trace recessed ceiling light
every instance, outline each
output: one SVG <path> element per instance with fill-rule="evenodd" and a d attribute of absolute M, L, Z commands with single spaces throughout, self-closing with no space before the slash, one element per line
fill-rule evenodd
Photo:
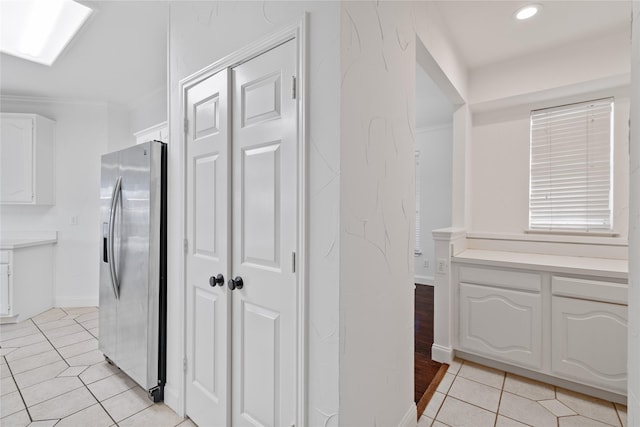
<path fill-rule="evenodd" d="M 522 7 L 515 12 L 514 16 L 519 20 L 525 20 L 531 18 L 537 14 L 542 8 L 542 6 L 537 4 L 527 5 Z"/>
<path fill-rule="evenodd" d="M 51 66 L 91 14 L 93 9 L 71 0 L 14 0 L 10 1 L 0 0 L 0 11 L 2 28 L 0 34 L 0 51 L 17 57 Z"/>

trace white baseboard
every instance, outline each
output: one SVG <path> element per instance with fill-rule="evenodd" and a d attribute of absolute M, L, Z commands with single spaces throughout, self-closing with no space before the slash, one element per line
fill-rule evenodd
<path fill-rule="evenodd" d="M 17 323 L 18 319 L 17 321 L 19 315 L 16 314 L 11 316 L 5 315 L 0 317 L 0 324 L 4 324 Z"/>
<path fill-rule="evenodd" d="M 640 399 L 637 398 L 634 393 L 633 390 L 629 390 L 628 395 L 628 404 L 627 402 L 628 410 L 628 416 L 627 425 L 631 426 L 635 426 L 640 425 Z"/>
<path fill-rule="evenodd" d="M 98 297 L 86 297 L 82 298 L 74 297 L 58 297 L 56 296 L 54 300 L 54 307 L 97 307 L 99 301 Z"/>
<path fill-rule="evenodd" d="M 183 417 L 185 416 L 184 412 L 180 410 L 180 396 L 176 388 L 172 387 L 168 384 L 165 384 L 164 393 L 164 403 L 180 416 Z"/>
<path fill-rule="evenodd" d="M 416 404 L 412 402 L 410 407 L 405 415 L 399 424 L 398 427 L 416 427 L 417 423 L 417 409 Z"/>
<path fill-rule="evenodd" d="M 453 361 L 454 355 L 453 349 L 449 347 L 443 347 L 433 343 L 431 353 L 432 351 L 432 360 L 442 363 L 446 363 L 449 364 Z"/>
<path fill-rule="evenodd" d="M 511 373 L 537 381 L 553 385 L 591 396 L 601 399 L 625 405 L 629 403 L 627 396 L 577 383 L 550 375 L 530 370 L 469 353 L 460 351 L 456 351 L 456 355 L 462 359 L 492 368 Z M 630 426 L 638 424 L 627 424 Z"/>

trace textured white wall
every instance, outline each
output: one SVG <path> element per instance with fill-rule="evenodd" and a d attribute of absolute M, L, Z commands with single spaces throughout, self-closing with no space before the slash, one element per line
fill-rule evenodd
<path fill-rule="evenodd" d="M 135 138 L 130 131 L 131 127 L 131 112 L 126 106 L 108 103 L 107 108 L 107 114 L 108 132 L 107 136 L 108 142 L 108 151 L 110 152 L 120 150 L 135 145 Z"/>
<path fill-rule="evenodd" d="M 56 204 L 50 207 L 38 206 L 0 206 L 1 219 L 0 224 L 3 231 L 58 231 L 58 243 L 54 246 L 55 260 L 55 305 L 60 307 L 98 305 L 99 267 L 99 235 L 100 231 L 99 218 L 100 156 L 107 152 L 108 119 L 107 104 L 100 103 L 55 102 L 51 100 L 24 99 L 20 100 L 5 97 L 2 102 L 2 111 L 39 114 L 56 121 Z M 71 225 L 71 216 L 78 216 L 78 225 Z"/>
<path fill-rule="evenodd" d="M 416 150 L 420 152 L 420 163 L 418 180 L 420 181 L 421 207 L 422 255 L 415 257 L 415 267 L 416 283 L 432 284 L 435 273 L 435 248 L 432 236 L 432 230 L 451 226 L 452 192 L 452 155 L 453 135 L 452 124 L 424 129 L 419 129 L 416 133 Z M 425 260 L 429 265 L 425 267 Z"/>
<path fill-rule="evenodd" d="M 628 426 L 640 426 L 640 1 L 634 1 L 633 8 L 632 70 L 631 111 L 630 115 L 631 123 L 631 133 L 630 138 L 631 152 L 630 171 L 631 169 L 630 192 L 629 251 L 629 317 L 628 390 Z"/>
<path fill-rule="evenodd" d="M 629 31 L 627 26 L 621 29 L 605 35 L 599 35 L 593 38 L 555 47 L 521 57 L 512 59 L 472 70 L 469 75 L 469 103 L 475 104 L 568 86 L 617 77 L 621 77 L 628 81 L 629 67 Z"/>
<path fill-rule="evenodd" d="M 309 169 L 309 278 L 308 383 L 308 422 L 310 426 L 338 426 L 338 353 L 339 321 L 338 311 L 339 261 L 339 248 L 340 106 L 340 35 L 339 31 L 340 7 L 336 2 L 311 1 L 291 2 L 196 2 L 171 2 L 170 25 L 170 101 L 171 141 L 179 141 L 181 128 L 178 89 L 179 80 L 276 30 L 300 19 L 305 12 L 309 12 L 309 80 L 308 84 L 309 116 Z M 175 328 L 182 285 L 178 263 L 182 256 L 181 246 L 182 234 L 177 221 L 180 214 L 179 197 L 182 190 L 179 186 L 180 156 L 177 145 L 169 144 L 169 166 L 171 171 L 169 203 L 171 207 L 169 230 L 169 308 L 168 395 L 181 393 L 177 388 L 182 364 L 180 358 L 183 332 Z"/>
<path fill-rule="evenodd" d="M 496 233 L 523 234 L 528 225 L 529 163 L 530 126 L 529 108 L 523 108 L 521 114 L 513 115 L 511 110 L 498 114 L 492 114 L 490 119 L 476 118 L 473 130 L 473 145 L 471 171 L 472 192 L 471 231 Z M 614 228 L 622 236 L 618 239 L 626 240 L 628 225 L 628 180 L 629 168 L 628 164 L 629 98 L 616 97 L 615 104 L 614 133 Z M 548 106 L 564 104 L 562 100 L 548 102 Z M 606 257 L 606 253 L 601 254 Z"/>
<path fill-rule="evenodd" d="M 415 186 L 414 166 L 415 134 L 415 31 L 413 25 L 413 4 L 406 2 L 354 2 L 342 2 L 341 51 L 342 89 L 341 94 L 341 151 L 340 280 L 340 424 L 346 426 L 395 426 L 412 421 L 415 426 L 415 405 L 413 401 L 413 309 Z"/>
<path fill-rule="evenodd" d="M 167 104 L 167 87 L 165 86 L 140 98 L 130 106 L 130 134 L 149 128 L 167 120 L 168 113 Z"/>

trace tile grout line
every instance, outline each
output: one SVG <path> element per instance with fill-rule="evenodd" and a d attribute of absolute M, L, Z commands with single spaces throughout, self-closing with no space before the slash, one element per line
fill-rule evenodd
<path fill-rule="evenodd" d="M 95 395 L 83 380 L 78 376 L 78 378 L 86 389 L 96 401 L 100 406 L 103 410 L 113 422 L 113 425 L 118 426 L 118 424 L 115 420 L 103 405 L 102 403 Z M 86 409 L 85 407 L 83 410 Z"/>
<path fill-rule="evenodd" d="M 51 349 L 47 349 L 38 353 L 29 354 L 29 355 L 17 358 L 12 360 L 6 359 L 8 364 L 8 362 L 13 362 L 31 357 L 40 355 L 49 351 L 51 351 Z M 24 348 L 31 347 L 29 346 L 36 345 L 40 344 L 45 341 L 40 342 L 32 344 L 22 347 L 15 348 L 16 352 L 17 350 L 21 350 Z M 6 358 L 7 355 L 2 356 Z M 13 350 L 11 353 L 7 353 L 9 354 L 13 353 Z"/>
<path fill-rule="evenodd" d="M 447 397 L 449 396 L 449 392 L 453 386 L 453 384 L 458 376 L 459 373 L 463 366 L 465 362 L 464 360 L 460 362 L 460 363 L 452 381 L 448 388 L 446 393 L 444 394 L 445 396 L 443 400 L 435 414 L 433 420 L 432 425 L 437 421 L 441 423 L 447 425 L 437 420 L 437 417 L 441 410 Z M 451 398 L 455 399 L 454 397 Z"/>
<path fill-rule="evenodd" d="M 86 389 L 96 401 L 111 420 L 115 426 L 119 425 L 109 412 L 103 405 L 102 403 L 95 395 L 88 386 L 83 379 L 82 380 L 78 374 L 78 378 Z M 73 318 L 74 322 L 79 325 L 93 337 L 93 334 L 90 333 L 88 329 L 84 327 L 84 325 L 80 322 L 76 320 L 78 318 Z M 68 314 L 65 310 L 61 308 L 64 312 Z M 102 380 L 96 380 L 98 381 L 94 381 L 94 383 L 100 381 Z M 98 339 L 95 337 L 91 339 Z M 89 367 L 85 368 L 89 370 Z M 85 354 L 87 353 L 83 353 L 81 354 Z M 89 366 L 93 366 L 95 365 L 91 365 Z M 94 350 L 89 351 L 90 352 Z M 114 395 L 115 396 L 119 394 Z"/>
<path fill-rule="evenodd" d="M 29 409 L 23 396 L 22 391 L 15 380 L 12 369 L 11 368 L 5 358 L 5 362 L 10 373 L 13 380 L 15 384 L 20 397 L 23 403 L 26 412 L 28 417 L 29 417 L 30 422 L 33 422 L 33 419 L 30 413 Z M 16 413 L 19 412 L 18 410 Z M 13 414 L 8 414 L 11 415 Z"/>
<path fill-rule="evenodd" d="M 504 388 L 506 381 L 506 371 L 503 375 L 502 384 L 501 384 L 499 400 L 498 401 L 498 405 L 496 409 L 495 417 L 494 422 L 494 427 L 497 427 L 497 424 L 500 407 L 504 390 Z"/>
<path fill-rule="evenodd" d="M 557 397 L 557 386 L 553 386 L 554 396 L 554 400 L 559 401 Z M 557 421 L 556 420 L 557 426 L 558 427 L 560 427 L 560 417 L 556 417 Z"/>
<path fill-rule="evenodd" d="M 39 333 L 43 335 L 45 339 L 51 346 L 61 358 L 63 362 L 67 365 L 67 368 L 71 367 L 58 351 L 56 347 L 49 339 L 36 322 L 31 319 L 29 319 L 40 332 Z M 29 410 L 29 408 L 26 403 L 22 394 L 22 388 L 18 384 L 8 363 L 7 364 L 9 370 L 18 390 L 30 420 L 32 422 L 34 421 Z M 32 385 L 32 386 L 40 384 L 45 381 L 40 382 Z M 37 367 L 36 370 L 41 367 Z M 42 366 L 47 366 L 46 364 Z M 23 372 L 28 372 L 28 370 Z M 39 403 L 47 402 L 45 401 Z M 5 360 L 6 362 L 6 357 Z M 57 362 L 52 362 L 55 363 Z M 54 396 L 57 397 L 59 396 Z M 49 400 L 51 399 L 46 399 Z"/>
<path fill-rule="evenodd" d="M 71 391 L 77 390 L 84 387 L 101 407 L 113 422 L 117 426 L 118 425 L 101 403 L 98 399 L 89 388 L 85 382 L 81 379 L 79 375 L 77 375 L 78 380 L 82 383 L 82 386 L 77 388 Z M 59 353 L 58 348 L 49 341 L 50 343 L 67 365 L 69 367 L 71 367 L 63 356 Z M 88 407 L 81 409 L 66 416 L 60 419 L 61 420 L 76 414 L 92 406 L 88 406 Z M 78 322 L 74 319 L 73 319 L 76 324 L 78 324 L 86 330 L 83 325 Z M 60 308 L 65 314 L 70 315 L 64 309 Z M 89 368 L 89 367 L 94 365 L 89 365 L 85 370 Z M 44 336 L 46 337 L 48 341 L 48 337 Z M 60 396 L 55 396 L 58 397 Z"/>
<path fill-rule="evenodd" d="M 38 331 L 32 334 L 30 334 L 13 338 L 12 338 L 6 341 L 11 341 L 16 339 L 20 339 L 43 333 L 39 330 Z M 14 349 L 21 348 L 22 347 L 16 347 L 6 346 L 6 344 L 2 343 L 0 343 L 0 345 L 5 346 L 2 348 L 16 348 Z"/>
<path fill-rule="evenodd" d="M 616 404 L 612 402 L 615 411 L 618 418 L 618 421 L 620 426 L 624 426 L 624 425 L 621 418 L 620 414 L 618 410 L 618 408 Z"/>
<path fill-rule="evenodd" d="M 49 339 L 44 332 L 40 329 L 38 325 L 36 325 L 36 328 L 41 331 L 42 334 L 45 338 L 64 362 L 67 366 L 67 367 L 71 367 L 70 366 L 66 360 L 60 353 L 57 348 Z"/>

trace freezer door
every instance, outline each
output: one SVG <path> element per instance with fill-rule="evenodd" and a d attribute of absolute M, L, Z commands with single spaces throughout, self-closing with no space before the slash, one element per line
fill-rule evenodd
<path fill-rule="evenodd" d="M 149 389 L 158 385 L 159 296 L 160 219 L 161 153 L 159 143 L 149 142 L 120 151 L 120 173 L 122 177 L 122 204 L 119 278 L 120 282 L 120 296 L 117 303 L 118 317 L 117 325 L 118 345 L 118 359 L 115 363 L 142 387 Z"/>
<path fill-rule="evenodd" d="M 119 166 L 118 153 L 112 153 L 102 156 L 100 202 L 100 272 L 99 295 L 99 348 L 105 356 L 112 360 L 118 359 L 117 344 L 117 302 L 113 287 L 110 270 L 109 247 L 112 243 L 109 239 L 109 227 L 113 190 L 119 175 Z M 114 248 L 118 248 L 117 242 L 113 242 Z M 115 231 L 114 236 L 120 235 Z"/>

